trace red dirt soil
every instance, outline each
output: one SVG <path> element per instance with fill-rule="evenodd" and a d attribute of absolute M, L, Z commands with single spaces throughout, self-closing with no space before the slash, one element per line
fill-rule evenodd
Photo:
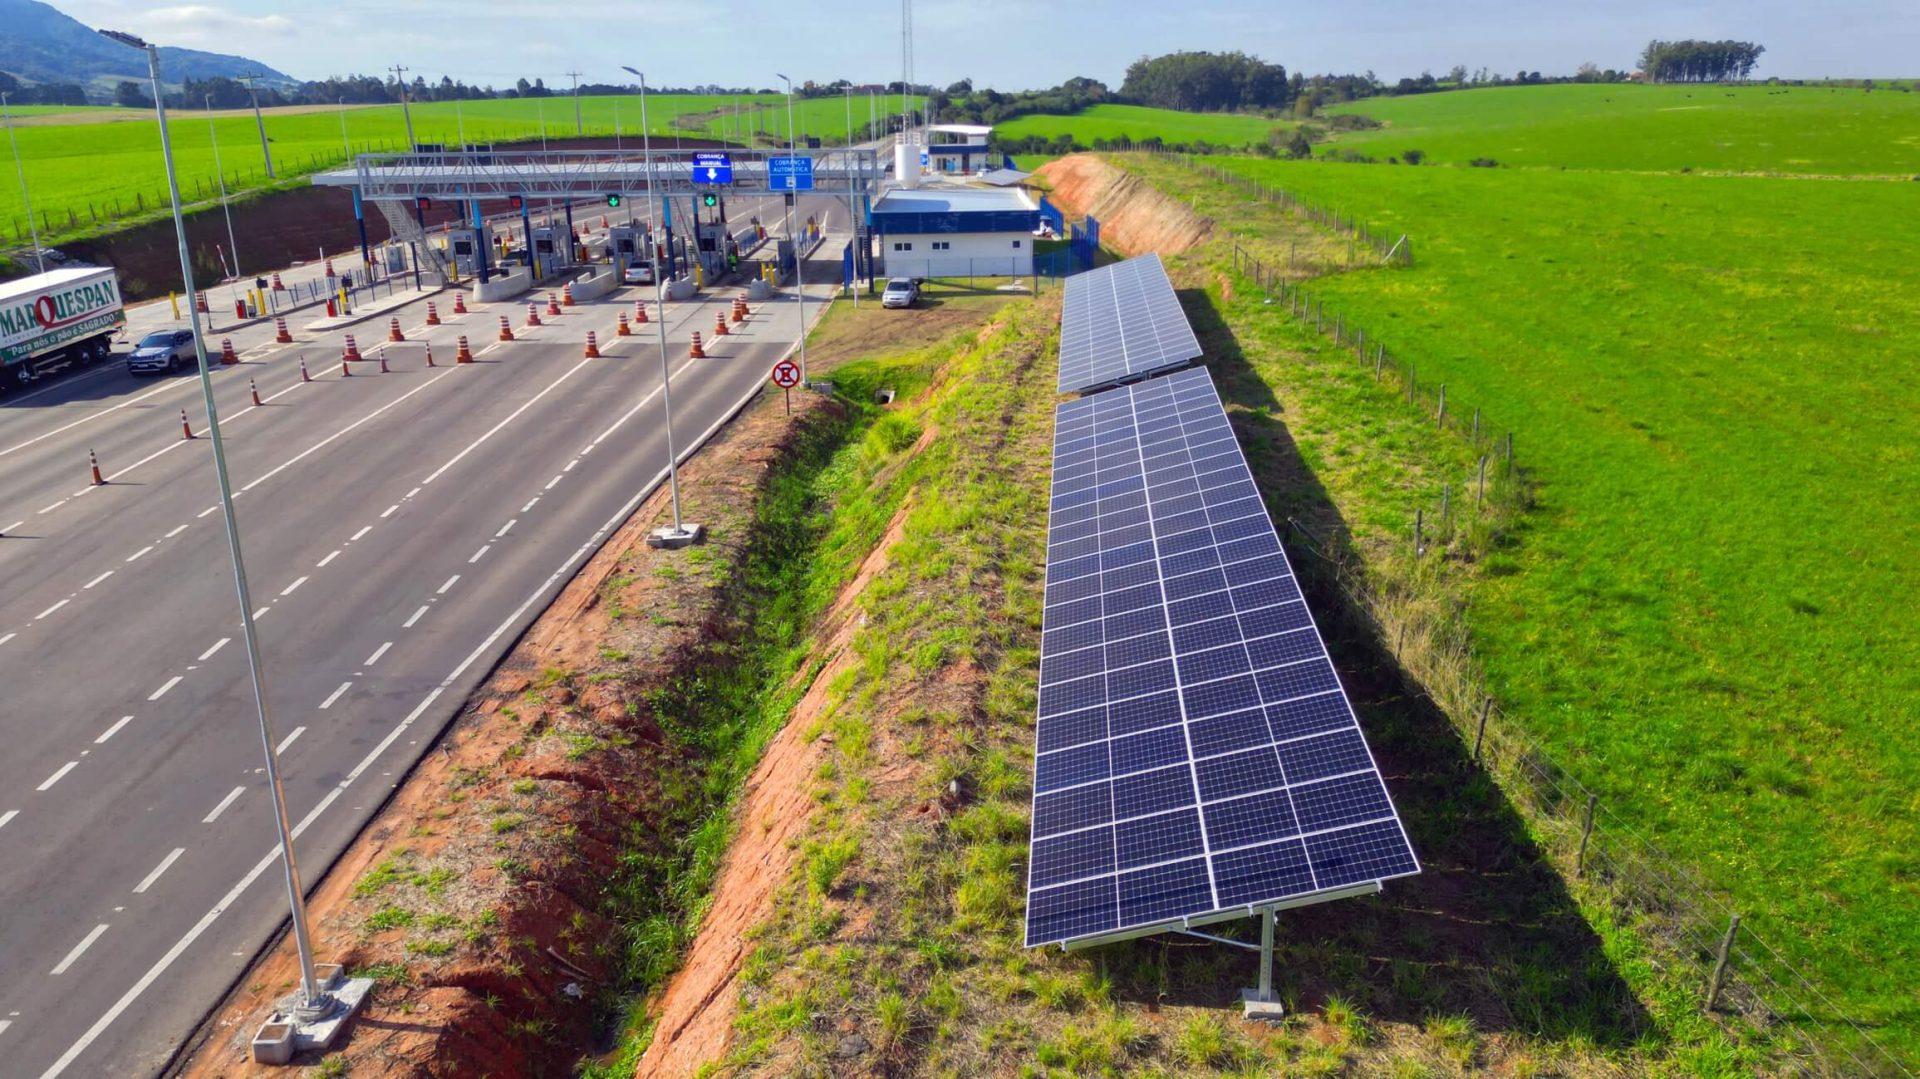
<path fill-rule="evenodd" d="M 1156 250 L 1164 254 L 1178 254 L 1206 240 L 1215 225 L 1213 219 L 1196 214 L 1191 208 L 1161 192 L 1146 181 L 1091 154 L 1074 154 L 1046 163 L 1036 173 L 1052 185 L 1051 199 L 1075 217 L 1091 214 L 1099 220 L 1102 244 L 1130 256 Z"/>

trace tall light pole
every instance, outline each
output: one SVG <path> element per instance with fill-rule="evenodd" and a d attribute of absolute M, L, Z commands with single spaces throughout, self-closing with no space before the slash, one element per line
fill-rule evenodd
<path fill-rule="evenodd" d="M 390 69 L 395 73 L 398 92 L 402 108 L 408 143 L 407 152 L 412 153 L 417 145 L 411 120 L 407 89 L 407 85 L 404 79 L 404 74 L 409 69 L 396 65 Z"/>
<path fill-rule="evenodd" d="M 579 94 L 579 72 L 575 71 L 566 73 L 572 81 L 572 95 L 576 120 L 576 137 L 584 135 Z"/>
<path fill-rule="evenodd" d="M 700 525 L 684 523 L 677 477 L 677 451 L 674 440 L 670 385 L 670 366 L 668 358 L 667 320 L 664 304 L 664 290 L 661 260 L 655 257 L 653 276 L 656 293 L 656 306 L 659 312 L 658 327 L 670 490 L 674 522 L 672 527 L 658 530 L 651 535 L 654 546 L 673 548 L 698 542 L 703 531 Z M 654 218 L 657 229 L 660 216 L 658 188 L 654 174 L 650 148 L 650 131 L 647 119 L 646 91 L 644 74 L 634 67 L 623 65 L 623 70 L 635 75 L 639 81 L 642 118 L 643 153 L 648 191 L 654 205 Z"/>
<path fill-rule="evenodd" d="M 339 107 L 338 111 L 344 152 L 347 160 L 351 161 L 352 155 L 350 143 L 348 139 L 346 116 L 346 102 L 344 96 L 338 98 Z"/>
<path fill-rule="evenodd" d="M 218 179 L 221 203 L 229 235 L 229 249 L 232 259 L 232 269 L 236 289 L 240 273 L 238 262 L 237 246 L 218 148 L 216 123 L 213 113 L 212 94 L 205 97 L 214 162 Z"/>
<path fill-rule="evenodd" d="M 16 167 L 16 171 L 29 224 L 33 244 L 36 273 L 45 273 L 37 227 L 34 217 L 22 162 L 18 149 L 16 136 L 7 99 L 10 93 L 0 93 L 0 111 L 4 116 Z"/>
<path fill-rule="evenodd" d="M 805 387 L 809 386 L 807 358 L 807 329 L 805 309 L 805 286 L 803 268 L 803 245 L 795 230 L 795 209 L 798 199 L 797 187 L 790 195 L 793 204 L 786 206 L 788 235 L 794 247 L 796 293 L 799 315 L 799 338 L 801 385 Z M 775 74 L 786 83 L 787 111 L 789 123 L 788 153 L 790 176 L 797 176 L 797 172 L 792 171 L 795 154 L 795 133 L 793 117 L 793 84 L 791 79 L 783 74 Z"/>
<path fill-rule="evenodd" d="M 255 81 L 264 76 L 255 73 L 238 77 L 245 84 L 249 93 L 255 118 L 263 155 L 266 176 L 271 180 L 275 175 L 267 135 L 264 128 L 264 123 L 258 100 Z"/>
<path fill-rule="evenodd" d="M 215 400 L 204 336 L 197 317 L 192 328 L 203 400 L 239 608 L 240 619 L 273 806 L 293 931 L 300 964 L 299 1018 L 311 1023 L 334 1013 L 341 1003 L 316 982 L 305 898 L 297 865 L 268 705 L 267 692 L 224 447 Z M 168 138 L 158 48 L 131 34 L 102 30 L 109 39 L 146 51 L 176 232 L 183 284 L 190 311 L 197 305 L 178 182 Z"/>
<path fill-rule="evenodd" d="M 857 242 L 860 234 L 856 203 L 856 188 L 853 163 L 854 147 L 852 120 L 852 85 L 849 81 L 845 89 L 846 125 L 846 145 L 843 151 L 843 167 L 847 169 L 848 189 L 849 223 L 851 235 L 850 244 Z M 848 291 L 852 299 L 854 310 L 858 308 L 858 282 L 859 258 L 849 247 L 851 262 L 848 285 Z"/>

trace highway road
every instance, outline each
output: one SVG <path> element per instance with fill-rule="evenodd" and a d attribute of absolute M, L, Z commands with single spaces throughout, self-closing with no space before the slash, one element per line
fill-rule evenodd
<path fill-rule="evenodd" d="M 0 1076 L 136 1075 L 156 1073 L 284 920 L 285 910 L 256 723 L 196 379 L 135 380 L 114 364 L 0 400 L 0 857 Z M 389 373 L 373 362 L 386 336 L 385 316 L 352 328 L 367 359 L 342 377 L 339 332 L 276 346 L 269 323 L 233 333 L 245 363 L 214 371 L 301 865 L 310 888 L 574 570 L 663 478 L 666 457 L 657 335 L 652 324 L 615 337 L 616 315 L 654 297 L 649 287 L 621 290 L 527 329 L 525 301 L 451 313 L 451 293 L 438 298 L 442 327 L 426 327 L 424 301 L 398 312 L 408 343 L 388 345 Z M 685 347 L 739 291 L 724 288 L 667 307 L 676 432 L 683 450 L 729 416 L 797 337 L 800 310 L 790 294 L 755 308 L 750 322 L 691 361 Z M 847 212 L 823 194 L 802 203 L 837 226 L 813 271 L 835 281 Z M 778 201 L 741 198 L 731 216 L 777 220 Z M 478 362 L 454 366 L 457 337 L 465 334 Z M 95 451 L 109 484 L 90 485 L 87 451 Z M 602 358 L 582 358 L 586 330 L 596 331 Z M 516 341 L 496 341 L 501 314 L 512 320 Z M 182 439 L 180 409 L 200 438 Z"/>

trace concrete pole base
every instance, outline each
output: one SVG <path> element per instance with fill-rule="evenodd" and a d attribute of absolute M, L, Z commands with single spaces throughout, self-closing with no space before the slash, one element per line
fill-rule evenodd
<path fill-rule="evenodd" d="M 309 1006 L 298 991 L 281 1000 L 275 1010 L 259 1028 L 251 1043 L 252 1060 L 262 1064 L 287 1064 L 299 1053 L 330 1048 L 346 1025 L 364 1004 L 374 985 L 372 978 L 346 979 L 339 964 L 322 964 L 315 967 L 315 975 L 323 996 Z"/>
<path fill-rule="evenodd" d="M 705 539 L 704 526 L 698 523 L 684 522 L 680 528 L 664 527 L 651 532 L 647 539 L 648 546 L 659 549 L 678 549 L 701 543 Z"/>
<path fill-rule="evenodd" d="M 1277 996 L 1252 988 L 1242 989 L 1241 996 L 1246 1019 L 1254 1021 L 1273 1022 L 1280 1022 L 1285 1016 L 1284 1006 Z"/>

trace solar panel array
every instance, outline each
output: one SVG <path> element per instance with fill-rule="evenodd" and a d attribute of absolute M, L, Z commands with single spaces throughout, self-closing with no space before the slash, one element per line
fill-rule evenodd
<path fill-rule="evenodd" d="M 1206 370 L 1194 368 L 1064 403 L 1057 408 L 1041 666 L 1027 927 L 1028 946 L 1128 935 L 1258 906 L 1281 904 L 1418 872 L 1419 867 Z"/>
<path fill-rule="evenodd" d="M 1180 305 L 1158 254 L 1149 254 L 1069 277 L 1064 288 L 1061 326 L 1059 392 L 1077 393 L 1120 384 L 1184 365 L 1203 353 Z"/>

